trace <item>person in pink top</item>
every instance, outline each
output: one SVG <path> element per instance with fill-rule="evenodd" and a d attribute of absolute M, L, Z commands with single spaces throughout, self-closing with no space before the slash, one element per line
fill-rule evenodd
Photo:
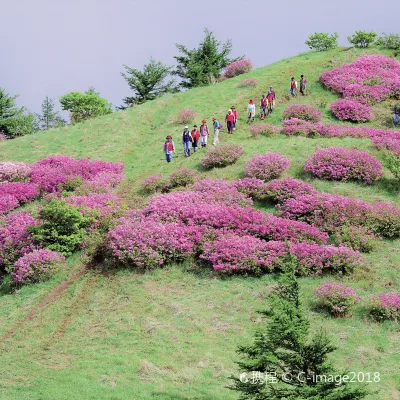
<path fill-rule="evenodd" d="M 235 106 L 232 106 L 231 109 L 235 119 L 233 125 L 233 131 L 235 131 L 238 119 L 238 113 L 236 109 L 235 110 Z"/>

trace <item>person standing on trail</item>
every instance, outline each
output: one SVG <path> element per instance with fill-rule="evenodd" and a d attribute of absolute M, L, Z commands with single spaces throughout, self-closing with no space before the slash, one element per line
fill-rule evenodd
<path fill-rule="evenodd" d="M 202 124 L 200 127 L 200 137 L 201 147 L 204 148 L 206 147 L 207 143 L 207 139 L 209 135 L 209 132 L 208 127 L 206 124 L 206 119 L 202 120 Z"/>
<path fill-rule="evenodd" d="M 267 96 L 269 104 L 269 111 L 271 112 L 273 111 L 275 107 L 275 103 L 276 95 L 275 91 L 274 91 L 272 86 L 270 86 Z M 272 100 L 272 101 L 270 100 L 271 98 Z"/>
<path fill-rule="evenodd" d="M 215 144 L 219 143 L 219 137 L 220 125 L 218 120 L 214 117 L 212 120 L 213 122 L 214 136 L 213 141 L 213 145 L 217 145 Z"/>
<path fill-rule="evenodd" d="M 225 121 L 227 126 L 228 134 L 233 134 L 235 118 L 233 113 L 231 109 L 229 109 L 227 114 L 225 118 Z"/>
<path fill-rule="evenodd" d="M 307 83 L 307 79 L 303 76 L 305 75 L 301 75 L 300 84 L 300 92 L 302 95 L 303 96 L 305 95 L 304 91 L 305 91 Z"/>
<path fill-rule="evenodd" d="M 166 158 L 166 160 L 168 163 L 172 161 L 172 155 L 175 151 L 175 146 L 173 141 L 172 140 L 172 136 L 168 135 L 166 138 L 166 142 L 164 144 L 164 151 Z"/>
<path fill-rule="evenodd" d="M 187 125 L 186 125 L 182 134 L 182 142 L 184 149 L 184 155 L 185 157 L 189 157 L 190 155 L 190 147 L 192 142 L 192 138 Z"/>
<path fill-rule="evenodd" d="M 235 119 L 234 122 L 233 131 L 235 131 L 238 119 L 238 113 L 236 109 L 235 110 L 235 106 L 232 106 L 231 109 Z"/>
<path fill-rule="evenodd" d="M 267 117 L 267 113 L 268 101 L 267 97 L 263 94 L 260 103 L 260 119 L 263 120 Z"/>
<path fill-rule="evenodd" d="M 291 79 L 291 82 L 290 91 L 293 97 L 296 97 L 297 93 L 297 82 L 293 76 Z"/>
<path fill-rule="evenodd" d="M 251 118 L 252 122 L 254 122 L 255 112 L 255 105 L 253 100 L 251 99 L 248 104 L 248 108 L 247 110 L 248 114 L 248 118 L 247 123 L 249 123 Z"/>
<path fill-rule="evenodd" d="M 394 125 L 400 125 L 400 115 L 399 110 L 396 105 L 394 108 Z"/>
<path fill-rule="evenodd" d="M 197 125 L 194 125 L 192 130 L 191 132 L 192 142 L 193 152 L 196 152 L 198 147 L 198 144 L 200 137 L 199 131 L 197 129 Z"/>

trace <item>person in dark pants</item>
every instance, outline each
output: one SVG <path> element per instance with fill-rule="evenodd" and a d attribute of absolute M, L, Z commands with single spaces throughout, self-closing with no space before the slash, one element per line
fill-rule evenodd
<path fill-rule="evenodd" d="M 166 142 L 164 144 L 164 151 L 166 158 L 166 160 L 168 163 L 172 161 L 172 155 L 175 151 L 175 146 L 171 136 L 169 134 L 166 138 Z"/>
<path fill-rule="evenodd" d="M 305 75 L 301 75 L 300 84 L 300 92 L 302 95 L 303 96 L 306 94 L 304 93 L 306 88 L 307 81 L 305 77 L 303 76 Z"/>
<path fill-rule="evenodd" d="M 399 110 L 396 105 L 394 108 L 394 125 L 400 125 L 400 117 L 399 113 L 400 114 Z"/>
<path fill-rule="evenodd" d="M 192 130 L 191 132 L 192 142 L 193 152 L 196 152 L 198 147 L 198 144 L 200 137 L 199 131 L 197 129 L 197 125 L 194 125 Z"/>

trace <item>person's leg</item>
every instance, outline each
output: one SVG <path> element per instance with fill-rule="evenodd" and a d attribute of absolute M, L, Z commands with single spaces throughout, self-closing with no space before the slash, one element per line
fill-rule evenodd
<path fill-rule="evenodd" d="M 207 145 L 207 142 L 208 136 L 204 136 L 204 147 L 208 146 Z"/>
<path fill-rule="evenodd" d="M 166 160 L 168 163 L 171 162 L 171 154 L 166 153 L 165 156 L 166 154 Z"/>

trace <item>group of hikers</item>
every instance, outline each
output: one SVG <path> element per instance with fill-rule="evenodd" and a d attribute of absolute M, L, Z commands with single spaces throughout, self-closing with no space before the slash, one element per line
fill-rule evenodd
<path fill-rule="evenodd" d="M 195 124 L 190 132 L 189 127 L 185 126 L 181 137 L 184 151 L 184 157 L 190 157 L 191 151 L 196 152 L 200 143 L 202 148 L 207 147 L 208 136 L 210 136 L 210 131 L 206 121 L 204 118 L 199 128 Z M 260 119 L 263 120 L 274 111 L 275 106 L 276 94 L 271 85 L 267 94 L 263 94 L 260 103 Z M 233 134 L 237 126 L 239 116 L 237 111 L 233 105 L 228 111 L 225 117 L 225 121 L 228 134 Z M 164 144 L 164 152 L 167 162 L 171 162 L 173 153 L 175 152 L 175 145 L 172 139 L 172 136 L 168 135 Z M 219 135 L 220 131 L 223 127 L 216 117 L 212 118 L 213 136 L 213 145 L 219 144 Z M 256 111 L 256 107 L 253 99 L 250 99 L 247 109 L 247 123 L 254 122 Z M 291 81 L 290 92 L 294 98 L 297 94 L 297 82 L 292 76 Z M 301 75 L 300 84 L 300 92 L 304 97 L 307 81 L 303 75 Z"/>

